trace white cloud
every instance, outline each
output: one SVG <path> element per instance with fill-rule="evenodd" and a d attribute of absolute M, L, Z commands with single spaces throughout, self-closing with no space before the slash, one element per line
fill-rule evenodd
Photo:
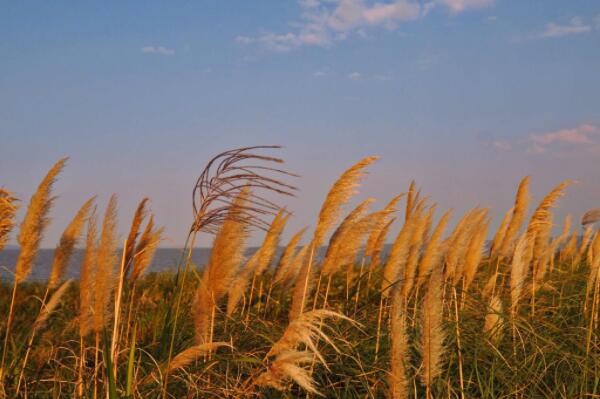
<path fill-rule="evenodd" d="M 175 54 L 175 50 L 161 46 L 146 46 L 141 49 L 142 53 L 150 54 L 169 55 L 173 55 Z"/>
<path fill-rule="evenodd" d="M 588 24 L 584 23 L 583 19 L 580 17 L 573 17 L 567 24 L 562 25 L 551 22 L 546 25 L 546 29 L 540 35 L 541 38 L 555 38 L 564 36 L 581 34 L 590 32 L 593 28 Z"/>
<path fill-rule="evenodd" d="M 259 44 L 268 49 L 275 51 L 287 51 L 303 46 L 317 46 L 324 47 L 331 46 L 334 42 L 346 39 L 352 35 L 359 35 L 366 36 L 366 28 L 381 27 L 389 29 L 396 29 L 401 23 L 418 20 L 424 17 L 434 8 L 446 8 L 452 13 L 457 14 L 469 10 L 493 5 L 494 0 L 433 0 L 423 4 L 417 0 L 394 0 L 383 2 L 372 0 L 299 0 L 301 12 L 300 20 L 289 24 L 294 28 L 291 32 L 277 34 L 273 33 L 265 33 L 255 37 L 239 36 L 234 39 L 239 43 L 246 44 Z"/>
<path fill-rule="evenodd" d="M 491 142 L 491 146 L 497 150 L 502 151 L 508 151 L 512 150 L 512 145 L 510 142 L 502 140 L 494 140 Z"/>
<path fill-rule="evenodd" d="M 351 80 L 357 81 L 357 80 L 361 79 L 361 74 L 357 72 L 352 72 L 347 75 L 347 77 Z"/>
<path fill-rule="evenodd" d="M 327 73 L 324 71 L 315 71 L 313 74 L 314 77 L 322 77 L 326 76 Z"/>
<path fill-rule="evenodd" d="M 529 152 L 534 153 L 543 153 L 552 145 L 564 144 L 573 146 L 592 145 L 596 144 L 595 136 L 600 136 L 600 127 L 592 124 L 582 124 L 576 127 L 564 129 L 538 134 L 534 134 L 530 135 L 529 140 L 530 145 Z"/>

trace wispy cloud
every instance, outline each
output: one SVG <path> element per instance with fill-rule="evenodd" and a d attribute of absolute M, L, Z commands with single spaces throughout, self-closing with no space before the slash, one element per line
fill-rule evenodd
<path fill-rule="evenodd" d="M 584 20 L 580 17 L 574 17 L 566 24 L 559 24 L 552 22 L 548 23 L 544 31 L 540 35 L 541 38 L 555 38 L 586 33 L 590 32 L 592 30 L 592 26 L 584 22 Z"/>
<path fill-rule="evenodd" d="M 169 55 L 174 55 L 176 50 L 161 46 L 146 46 L 141 48 L 141 52 L 147 54 Z"/>
<path fill-rule="evenodd" d="M 239 36 L 235 38 L 236 42 L 243 44 L 257 44 L 273 51 L 287 51 L 303 46 L 314 46 L 327 47 L 338 41 L 344 40 L 353 35 L 365 36 L 367 28 L 381 27 L 389 29 L 396 29 L 402 23 L 423 18 L 435 8 L 445 9 L 454 14 L 462 13 L 471 9 L 493 6 L 494 0 L 431 0 L 423 3 L 416 0 L 394 0 L 390 2 L 376 2 L 372 0 L 299 0 L 301 13 L 298 21 L 290 23 L 294 30 L 283 33 L 264 33 L 254 37 L 246 36 Z"/>
<path fill-rule="evenodd" d="M 362 75 L 358 72 L 353 72 L 351 73 L 350 73 L 346 76 L 351 80 L 356 81 L 360 79 Z"/>
<path fill-rule="evenodd" d="M 560 130 L 530 135 L 529 140 L 530 145 L 529 152 L 538 154 L 546 152 L 552 145 L 569 145 L 574 146 L 593 145 L 597 144 L 596 136 L 600 136 L 600 127 L 592 124 L 586 123 L 573 128 L 562 129 Z"/>

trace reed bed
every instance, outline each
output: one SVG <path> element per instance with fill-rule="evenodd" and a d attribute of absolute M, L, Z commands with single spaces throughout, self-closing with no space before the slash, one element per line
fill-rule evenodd
<path fill-rule="evenodd" d="M 529 176 L 518 184 L 514 202 L 501 212 L 498 230 L 490 231 L 493 210 L 476 206 L 461 216 L 441 209 L 412 182 L 405 192 L 378 205 L 374 198 L 366 198 L 350 211 L 345 209 L 376 157 L 367 157 L 343 172 L 326 196 L 311 236 L 305 228 L 289 234 L 290 241 L 280 240 L 294 214 L 281 205 L 289 195 L 298 195 L 293 183 L 297 176 L 282 168 L 283 160 L 269 155 L 277 146 L 258 146 L 227 151 L 210 160 L 193 188 L 193 212 L 189 233 L 173 272 L 146 273 L 164 234 L 152 215 L 150 200 L 143 197 L 132 216 L 128 232 L 117 232 L 120 211 L 114 194 L 101 212 L 95 197 L 87 201 L 74 215 L 57 245 L 49 282 L 28 281 L 55 199 L 52 188 L 66 160 L 61 160 L 48 172 L 30 201 L 19 229 L 14 231 L 18 201 L 10 191 L 0 188 L 0 249 L 15 232 L 21 249 L 13 278 L 0 282 L 0 332 L 3 344 L 0 378 L 0 397 L 71 398 L 293 397 L 368 398 L 567 398 L 600 396 L 600 335 L 597 328 L 600 300 L 600 236 L 595 227 L 597 209 L 583 216 L 584 229 L 573 228 L 571 216 L 557 230 L 553 211 L 570 188 L 570 181 L 560 183 L 535 205 L 529 193 Z M 191 263 L 191 250 L 198 242 L 200 232 L 212 234 L 212 251 L 206 266 Z M 85 248 L 78 281 L 63 279 L 76 246 Z M 261 238 L 262 245 L 253 252 L 246 245 L 251 235 Z"/>

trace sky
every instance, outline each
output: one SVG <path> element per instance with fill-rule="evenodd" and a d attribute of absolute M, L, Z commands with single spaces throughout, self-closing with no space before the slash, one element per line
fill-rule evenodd
<path fill-rule="evenodd" d="M 0 6 L 0 185 L 14 192 L 26 203 L 45 173 L 59 157 L 71 157 L 55 188 L 57 198 L 43 245 L 52 248 L 81 203 L 96 194 L 101 212 L 112 193 L 118 193 L 121 237 L 125 236 L 137 202 L 148 195 L 157 222 L 167 228 L 166 246 L 181 246 L 192 219 L 191 191 L 196 178 L 212 155 L 231 148 L 260 144 L 279 144 L 285 147 L 276 154 L 286 159 L 287 168 L 303 176 L 293 181 L 300 188 L 297 197 L 279 200 L 295 213 L 285 237 L 304 226 L 313 228 L 323 197 L 340 173 L 366 155 L 380 155 L 354 201 L 373 196 L 381 207 L 397 193 L 405 191 L 411 179 L 442 209 L 454 208 L 456 217 L 475 205 L 491 207 L 495 227 L 512 203 L 519 180 L 529 174 L 534 204 L 563 179 L 576 179 L 556 211 L 557 224 L 568 212 L 578 219 L 586 209 L 600 206 L 600 2 L 593 0 L 385 0 L 207 1 L 2 2 Z M 208 236 L 199 245 L 211 245 Z M 256 233 L 251 244 L 261 241 Z"/>

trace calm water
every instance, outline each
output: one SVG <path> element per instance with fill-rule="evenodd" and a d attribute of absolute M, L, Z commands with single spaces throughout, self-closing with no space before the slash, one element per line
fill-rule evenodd
<path fill-rule="evenodd" d="M 181 253 L 181 249 L 171 248 L 159 248 L 156 252 L 155 256 L 148 270 L 151 271 L 158 271 L 175 270 Z M 28 280 L 45 280 L 48 278 L 54 255 L 54 249 L 41 249 L 38 254 L 31 274 Z M 0 254 L 0 276 L 4 279 L 11 279 L 19 251 L 18 249 L 4 249 Z M 74 253 L 67 271 L 66 278 L 79 278 L 79 269 L 83 256 L 83 250 L 79 249 Z M 206 264 L 211 249 L 203 248 L 196 248 L 192 254 L 192 262 L 200 267 Z"/>

